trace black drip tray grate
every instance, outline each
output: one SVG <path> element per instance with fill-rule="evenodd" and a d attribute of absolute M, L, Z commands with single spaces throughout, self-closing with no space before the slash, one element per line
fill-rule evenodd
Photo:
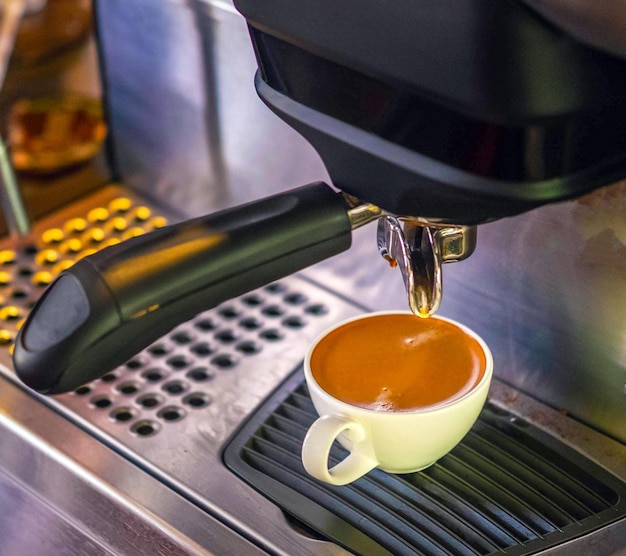
<path fill-rule="evenodd" d="M 459 446 L 426 471 L 403 475 L 392 475 L 376 470 L 348 486 L 336 487 L 319 482 L 306 475 L 300 459 L 301 444 L 307 429 L 317 417 L 299 369 L 266 401 L 229 442 L 224 453 L 225 464 L 233 471 L 291 515 L 326 538 L 354 552 L 370 556 L 374 554 L 481 555 L 505 553 L 509 555 L 531 554 L 583 535 L 626 516 L 626 485 L 600 467 L 528 423 L 488 403 L 476 424 Z M 336 443 L 330 458 L 340 461 L 347 453 Z"/>

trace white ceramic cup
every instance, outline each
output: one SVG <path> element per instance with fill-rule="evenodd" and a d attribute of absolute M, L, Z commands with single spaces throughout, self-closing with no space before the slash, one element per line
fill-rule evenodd
<path fill-rule="evenodd" d="M 486 400 L 493 373 L 493 358 L 487 344 L 473 331 L 461 324 L 439 316 L 430 317 L 449 322 L 477 341 L 484 353 L 485 359 L 485 370 L 481 380 L 468 392 L 459 398 L 426 408 L 410 411 L 387 411 L 368 409 L 346 403 L 332 396 L 322 389 L 313 377 L 310 364 L 312 354 L 318 345 L 328 334 L 350 322 L 383 314 L 407 314 L 406 312 L 393 311 L 366 314 L 345 321 L 324 332 L 312 345 L 307 353 L 304 364 L 305 377 L 313 403 L 320 417 L 309 428 L 302 447 L 302 461 L 307 472 L 317 479 L 335 485 L 345 485 L 361 477 L 376 467 L 390 473 L 409 473 L 427 468 L 455 447 L 463 438 L 475 422 Z M 335 439 L 350 452 L 346 458 L 330 469 L 328 465 L 329 452 Z"/>

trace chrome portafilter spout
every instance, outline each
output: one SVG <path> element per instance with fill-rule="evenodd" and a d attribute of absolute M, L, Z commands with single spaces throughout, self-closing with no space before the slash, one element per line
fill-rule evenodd
<path fill-rule="evenodd" d="M 384 215 L 378 221 L 377 243 L 380 254 L 394 266 L 398 266 L 402 274 L 408 297 L 409 306 L 412 312 L 421 317 L 427 317 L 435 313 L 440 305 L 442 293 L 442 277 L 441 264 L 449 262 L 461 261 L 471 255 L 475 249 L 477 233 L 475 226 L 453 226 L 404 217 Z"/>
<path fill-rule="evenodd" d="M 442 293 L 442 264 L 464 260 L 472 254 L 476 246 L 477 230 L 476 226 L 456 226 L 408 216 L 395 216 L 370 203 L 365 203 L 343 192 L 344 200 L 349 208 L 348 215 L 352 230 L 376 220 L 378 220 L 377 243 L 380 254 L 393 266 L 398 266 L 402 274 L 411 311 L 421 317 L 427 317 L 435 313 L 440 305 Z"/>

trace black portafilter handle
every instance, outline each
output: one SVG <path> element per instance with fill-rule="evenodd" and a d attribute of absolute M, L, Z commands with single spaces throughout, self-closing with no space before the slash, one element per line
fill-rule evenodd
<path fill-rule="evenodd" d="M 17 335 L 13 358 L 16 374 L 26 385 L 41 393 L 54 394 L 70 391 L 105 374 L 130 358 L 178 325 L 226 300 L 262 286 L 349 248 L 351 241 L 351 225 L 343 197 L 322 183 L 315 183 L 231 209 L 166 227 L 108 248 L 80 260 L 53 282 L 33 309 Z"/>

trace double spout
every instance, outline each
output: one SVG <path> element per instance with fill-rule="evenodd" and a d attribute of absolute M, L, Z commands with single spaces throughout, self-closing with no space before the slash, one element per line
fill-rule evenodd
<path fill-rule="evenodd" d="M 449 226 L 435 225 L 401 217 L 383 216 L 378 223 L 377 239 L 379 252 L 393 266 L 397 266 L 401 271 L 408 297 L 409 306 L 412 312 L 421 317 L 427 317 L 436 312 L 440 304 L 442 295 L 442 274 L 441 267 L 443 263 L 460 261 L 470 256 L 476 247 L 476 226 Z"/>
<path fill-rule="evenodd" d="M 400 269 L 407 294 L 409 307 L 413 313 L 421 317 L 427 317 L 435 313 L 440 305 L 442 294 L 442 264 L 464 260 L 472 254 L 476 245 L 477 231 L 475 226 L 455 226 L 407 216 L 394 216 L 369 203 L 360 203 L 347 195 L 345 200 L 352 206 L 348 212 L 353 230 L 374 220 L 378 220 L 377 243 L 379 252 L 391 265 Z"/>

